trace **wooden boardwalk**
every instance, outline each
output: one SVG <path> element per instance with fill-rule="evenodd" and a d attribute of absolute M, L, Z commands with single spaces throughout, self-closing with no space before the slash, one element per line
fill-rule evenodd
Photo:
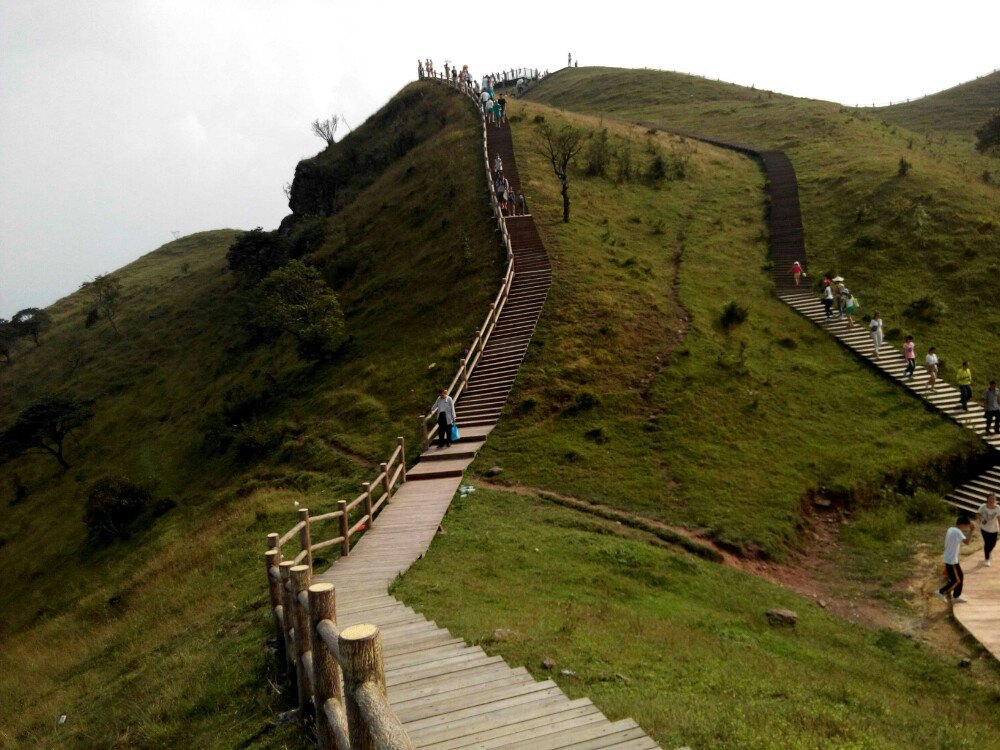
<path fill-rule="evenodd" d="M 498 419 L 528 346 L 550 283 L 551 269 L 530 216 L 505 218 L 514 251 L 515 279 L 496 328 L 456 408 L 462 440 L 449 448 L 430 447 L 407 473 L 407 479 L 352 550 L 313 581 L 335 584 L 339 627 L 369 622 L 378 625 L 382 634 L 389 701 L 416 747 L 452 750 L 460 748 L 546 750 L 645 750 L 659 747 L 630 719 L 611 722 L 587 699 L 570 700 L 552 680 L 536 681 L 523 667 L 511 668 L 498 656 L 488 656 L 479 646 L 471 646 L 390 596 L 386 588 L 427 551 L 462 480 L 463 474 Z M 488 129 L 489 163 L 500 153 L 508 179 L 519 186 L 509 127 Z"/>

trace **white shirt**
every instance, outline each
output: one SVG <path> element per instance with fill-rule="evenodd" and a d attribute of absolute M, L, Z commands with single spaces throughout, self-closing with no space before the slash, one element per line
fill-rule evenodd
<path fill-rule="evenodd" d="M 926 365 L 936 367 L 938 364 L 938 358 L 936 354 L 928 354 L 925 358 Z"/>
<path fill-rule="evenodd" d="M 481 93 L 480 98 L 483 103 L 487 102 L 490 98 L 489 92 L 485 90 Z"/>
<path fill-rule="evenodd" d="M 441 397 L 439 396 L 432 407 L 432 411 L 439 414 L 444 414 L 448 424 L 454 424 L 456 420 L 454 402 L 450 396 Z"/>
<path fill-rule="evenodd" d="M 964 534 L 958 527 L 951 527 L 946 531 L 944 558 L 944 563 L 954 565 L 958 564 L 959 560 L 959 551 L 961 544 L 967 539 Z"/>
<path fill-rule="evenodd" d="M 833 291 L 830 285 L 827 285 L 824 289 L 824 298 L 827 299 L 832 300 L 834 297 Z"/>
<path fill-rule="evenodd" d="M 996 533 L 1000 532 L 1000 521 L 997 520 L 1000 518 L 1000 502 L 992 510 L 985 502 L 979 506 L 977 513 L 981 531 Z"/>
<path fill-rule="evenodd" d="M 873 318 L 870 322 L 869 326 L 872 333 L 881 332 L 883 327 L 883 321 L 879 318 L 880 319 Z"/>

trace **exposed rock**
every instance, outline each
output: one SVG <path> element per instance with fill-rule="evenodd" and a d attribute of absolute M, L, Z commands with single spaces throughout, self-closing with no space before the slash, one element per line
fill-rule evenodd
<path fill-rule="evenodd" d="M 503 472 L 502 468 L 498 466 L 494 466 L 486 471 L 486 476 L 491 478 L 499 475 Z"/>
<path fill-rule="evenodd" d="M 561 671 L 560 669 L 560 674 L 566 676 L 575 676 L 576 673 L 572 670 L 568 669 L 562 669 Z"/>
<path fill-rule="evenodd" d="M 971 667 L 972 663 L 971 658 L 966 657 L 961 660 L 959 664 L 959 668 L 967 668 Z"/>
<path fill-rule="evenodd" d="M 555 660 L 550 657 L 546 657 L 542 662 L 542 667 L 545 669 L 550 670 L 554 668 L 556 663 Z"/>
<path fill-rule="evenodd" d="M 822 599 L 819 599 L 817 603 L 821 608 L 825 609 L 829 606 L 828 605 L 826 601 Z"/>
<path fill-rule="evenodd" d="M 769 623 L 774 626 L 783 626 L 794 627 L 797 622 L 797 613 L 791 610 L 778 608 L 766 611 L 764 614 L 768 619 Z"/>
<path fill-rule="evenodd" d="M 492 640 L 495 642 L 500 642 L 507 641 L 514 637 L 516 634 L 513 630 L 501 628 L 497 628 L 492 635 Z"/>

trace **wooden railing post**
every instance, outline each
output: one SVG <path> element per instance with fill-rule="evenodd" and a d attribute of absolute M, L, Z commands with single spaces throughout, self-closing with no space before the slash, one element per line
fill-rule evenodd
<path fill-rule="evenodd" d="M 386 494 L 386 505 L 391 501 L 391 480 L 389 476 L 388 467 L 387 463 L 380 463 L 380 470 L 383 476 L 382 480 L 383 488 Z"/>
<path fill-rule="evenodd" d="M 308 566 L 311 572 L 313 564 L 311 549 L 311 539 L 309 509 L 298 509 L 298 520 L 304 524 L 299 533 L 300 550 L 307 552 L 303 560 L 303 564 Z"/>
<path fill-rule="evenodd" d="M 305 565 L 297 565 L 289 569 L 292 581 L 297 659 L 297 688 L 300 713 L 300 718 L 304 719 L 308 714 L 312 688 L 306 660 L 311 659 L 312 641 L 312 625 L 307 607 L 303 605 L 299 595 L 303 592 L 307 592 L 311 582 L 311 569 Z"/>
<path fill-rule="evenodd" d="M 293 697 L 297 697 L 298 673 L 298 652 L 297 635 L 294 631 L 295 625 L 295 598 L 290 578 L 290 569 L 295 566 L 293 561 L 282 561 L 279 566 L 282 588 L 284 626 L 285 630 L 287 672 L 289 677 L 289 683 L 294 693 Z"/>
<path fill-rule="evenodd" d="M 344 696 L 352 750 L 377 750 L 372 734 L 360 711 L 356 696 L 356 689 L 371 681 L 381 688 L 382 695 L 386 695 L 386 686 L 383 662 L 381 637 L 377 625 L 363 624 L 347 628 L 340 633 L 339 641 L 344 670 Z"/>
<path fill-rule="evenodd" d="M 284 604 L 282 592 L 282 584 L 280 578 L 280 571 L 278 567 L 280 560 L 280 551 L 273 548 L 264 552 L 265 570 L 267 576 L 269 596 L 271 606 L 272 618 L 276 635 L 276 655 L 279 671 L 285 673 L 287 666 L 285 631 L 281 619 L 284 615 Z M 279 618 L 278 607 L 282 607 L 282 616 Z"/>
<path fill-rule="evenodd" d="M 400 436 L 397 439 L 400 452 L 400 464 L 402 468 L 401 478 L 402 482 L 406 482 L 407 478 L 405 444 L 404 437 Z"/>
<path fill-rule="evenodd" d="M 340 534 L 343 538 L 341 549 L 341 555 L 347 557 L 350 552 L 349 524 L 348 519 L 347 502 L 341 499 L 338 503 L 338 508 L 341 514 L 339 519 L 340 523 Z"/>
<path fill-rule="evenodd" d="M 267 540 L 267 550 L 278 550 L 278 563 L 281 559 L 280 550 L 277 544 L 279 538 L 279 534 L 275 533 L 269 533 L 266 538 Z"/>
<path fill-rule="evenodd" d="M 328 620 L 337 625 L 335 587 L 329 583 L 320 583 L 309 586 L 310 617 L 313 629 L 312 638 L 313 647 L 314 701 L 316 716 L 316 727 L 320 750 L 348 750 L 337 743 L 336 734 L 325 709 L 327 702 L 331 700 L 342 704 L 343 698 L 340 667 L 335 657 L 325 645 L 317 629 L 320 622 Z"/>
<path fill-rule="evenodd" d="M 370 530 L 373 526 L 374 520 L 372 506 L 371 483 L 365 481 L 362 485 L 365 496 L 364 502 L 365 512 L 368 517 L 368 526 Z"/>

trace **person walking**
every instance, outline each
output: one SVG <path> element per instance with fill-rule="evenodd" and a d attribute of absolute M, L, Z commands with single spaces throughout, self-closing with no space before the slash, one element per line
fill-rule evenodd
<path fill-rule="evenodd" d="M 938 367 L 939 361 L 935 347 L 930 347 L 925 358 L 925 369 L 929 377 L 928 386 L 928 390 L 935 391 L 935 386 L 938 374 Z"/>
<path fill-rule="evenodd" d="M 968 543 L 968 537 L 971 530 L 970 520 L 964 516 L 960 516 L 954 525 L 946 531 L 944 557 L 945 571 L 948 581 L 939 590 L 936 595 L 941 600 L 946 602 L 950 601 L 954 603 L 963 603 L 968 601 L 961 596 L 964 580 L 964 575 L 959 562 L 959 553 L 961 545 Z"/>
<path fill-rule="evenodd" d="M 914 377 L 916 363 L 915 356 L 915 345 L 913 335 L 907 335 L 903 345 L 903 352 L 906 363 L 906 368 L 905 375 L 909 380 Z"/>
<path fill-rule="evenodd" d="M 879 351 L 884 339 L 883 322 L 879 312 L 876 311 L 873 316 L 870 322 L 869 327 L 874 349 L 873 355 L 876 360 L 880 358 Z"/>
<path fill-rule="evenodd" d="M 801 264 L 796 259 L 792 266 L 792 273 L 795 285 L 799 287 L 801 278 L 803 275 L 803 270 Z"/>
<path fill-rule="evenodd" d="M 991 552 L 995 548 L 1000 532 L 1000 506 L 998 506 L 995 493 L 991 492 L 987 495 L 986 501 L 980 505 L 977 511 L 977 517 L 984 544 L 985 567 L 991 566 Z"/>
<path fill-rule="evenodd" d="M 527 215 L 526 200 L 523 191 L 519 191 L 517 195 L 517 207 L 519 215 Z"/>
<path fill-rule="evenodd" d="M 825 317 L 827 321 L 831 320 L 833 316 L 834 293 L 831 283 L 829 279 L 825 279 L 822 301 L 824 307 Z"/>
<path fill-rule="evenodd" d="M 991 380 L 988 388 L 984 393 L 984 402 L 986 426 L 986 435 L 990 434 L 991 422 L 994 427 L 994 434 L 1000 434 L 1000 392 L 997 388 L 997 384 L 995 380 Z"/>
<path fill-rule="evenodd" d="M 456 416 L 454 404 L 446 389 L 442 389 L 432 408 L 432 413 L 437 414 L 438 422 L 438 448 L 451 447 L 451 436 L 452 426 L 456 421 Z"/>
<path fill-rule="evenodd" d="M 972 375 L 968 360 L 962 362 L 961 366 L 956 373 L 956 380 L 959 385 L 961 406 L 964 411 L 968 411 L 968 403 L 972 396 Z"/>

